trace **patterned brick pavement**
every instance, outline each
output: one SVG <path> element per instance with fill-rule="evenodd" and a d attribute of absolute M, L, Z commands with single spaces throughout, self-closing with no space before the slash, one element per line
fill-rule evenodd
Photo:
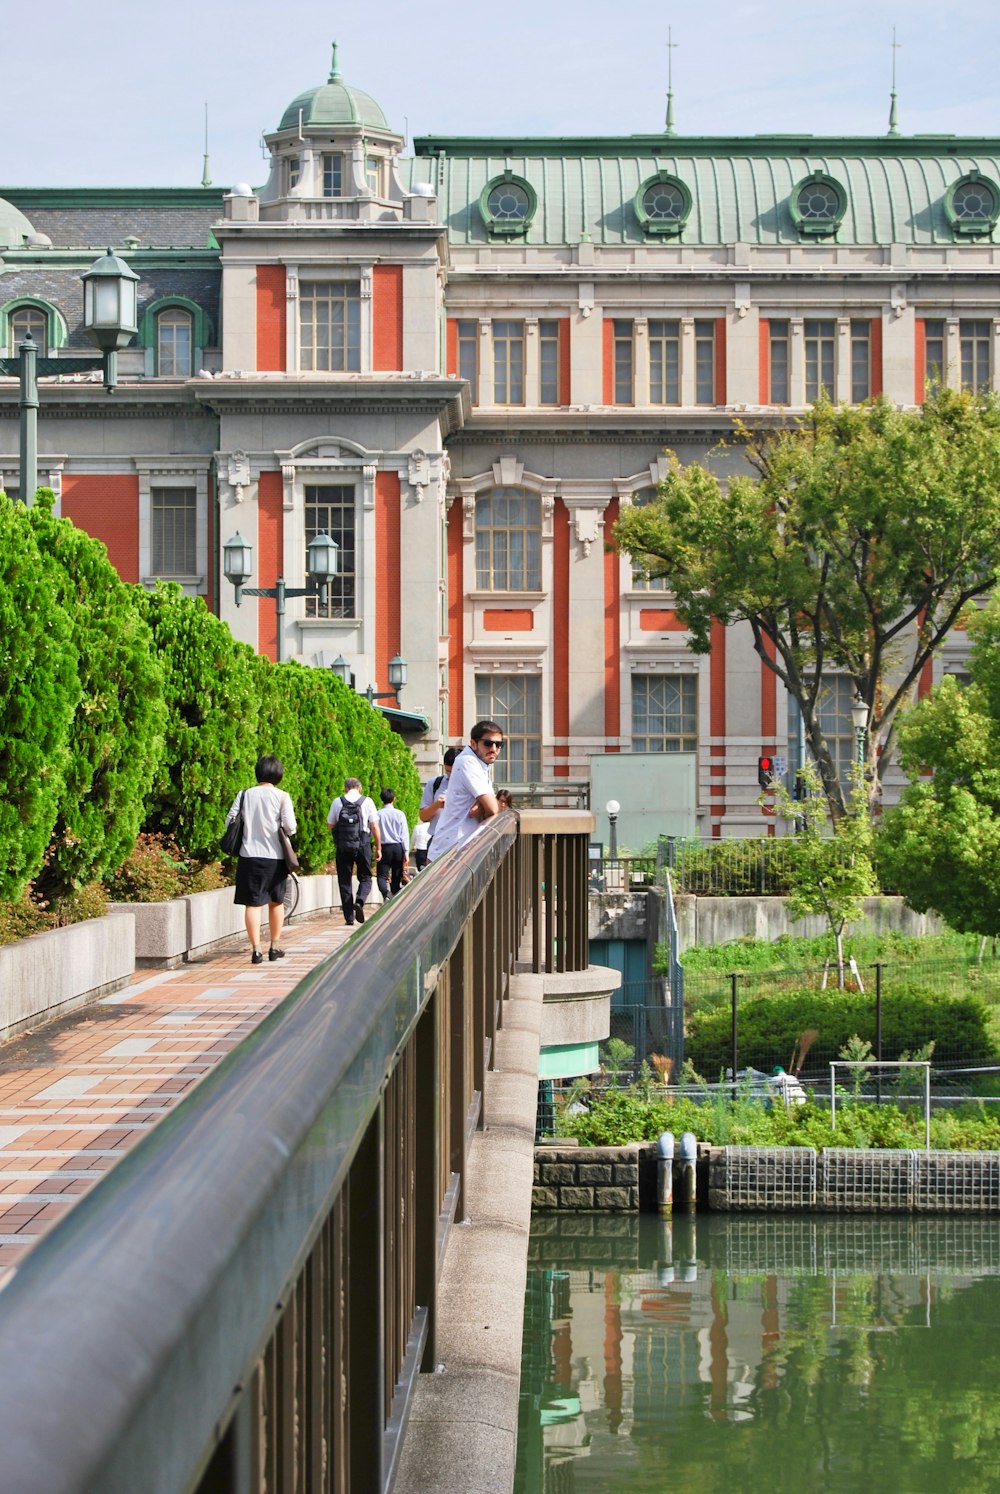
<path fill-rule="evenodd" d="M 138 972 L 130 986 L 57 1022 L 0 1044 L 0 1287 L 24 1252 L 150 1128 L 279 1003 L 306 973 L 361 930 L 347 927 L 338 912 L 290 926 L 283 935 L 286 959 L 251 968 L 246 943 L 174 970 Z"/>

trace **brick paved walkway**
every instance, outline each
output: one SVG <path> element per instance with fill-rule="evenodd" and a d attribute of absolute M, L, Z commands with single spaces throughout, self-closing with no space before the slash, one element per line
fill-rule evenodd
<path fill-rule="evenodd" d="M 0 1045 L 0 1287 L 24 1252 L 150 1128 L 281 1001 L 305 974 L 360 930 L 346 927 L 340 911 L 289 926 L 283 936 L 286 959 L 251 967 L 247 942 L 174 970 L 137 972 L 131 984 L 95 1005 Z"/>

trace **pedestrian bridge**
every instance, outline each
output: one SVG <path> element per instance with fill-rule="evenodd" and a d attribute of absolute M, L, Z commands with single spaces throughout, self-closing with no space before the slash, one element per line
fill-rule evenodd
<path fill-rule="evenodd" d="M 469 1458 L 498 1456 L 475 1432 L 498 1423 L 496 1395 L 508 1406 L 502 1459 L 512 1463 L 518 1377 L 503 1356 L 484 1346 L 480 1355 L 488 1413 L 476 1412 L 475 1376 L 435 1374 L 461 1354 L 472 1325 L 486 1347 L 495 1303 L 485 1301 L 490 1279 L 515 1295 L 525 1245 L 494 1200 L 507 1197 L 527 1222 L 541 1007 L 547 981 L 560 997 L 610 989 L 588 966 L 586 860 L 593 819 L 582 811 L 536 811 L 501 816 L 433 868 L 307 978 L 31 1250 L 0 1296 L 0 1482 L 5 1494 L 117 1493 L 364 1494 L 392 1489 L 477 1488 Z M 521 1252 L 519 1273 L 492 1272 L 480 1252 L 498 1247 L 509 1263 Z M 497 1214 L 484 1246 L 469 1222 L 471 1203 L 482 1216 Z"/>

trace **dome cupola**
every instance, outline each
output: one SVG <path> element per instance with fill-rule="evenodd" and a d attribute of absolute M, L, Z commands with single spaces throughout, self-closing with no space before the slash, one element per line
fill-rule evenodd
<path fill-rule="evenodd" d="M 342 126 L 357 126 L 388 132 L 390 128 L 381 107 L 367 93 L 343 83 L 337 59 L 337 44 L 333 42 L 331 71 L 326 83 L 300 93 L 285 109 L 278 127 L 279 131 L 311 127 L 325 130 Z"/>

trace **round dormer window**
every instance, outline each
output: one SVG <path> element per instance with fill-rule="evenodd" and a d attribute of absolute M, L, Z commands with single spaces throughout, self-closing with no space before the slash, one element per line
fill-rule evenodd
<path fill-rule="evenodd" d="M 634 203 L 636 214 L 644 231 L 651 234 L 676 235 L 681 234 L 690 213 L 692 200 L 688 188 L 678 179 L 662 171 L 654 178 L 644 183 L 640 188 Z"/>
<path fill-rule="evenodd" d="M 847 204 L 846 194 L 839 182 L 824 173 L 816 172 L 796 187 L 790 203 L 791 215 L 799 233 L 812 236 L 830 236 L 836 233 L 843 219 Z"/>
<path fill-rule="evenodd" d="M 962 178 L 949 189 L 945 199 L 945 214 L 955 234 L 965 236 L 987 235 L 992 231 L 1000 214 L 1000 189 L 990 181 L 975 172 Z"/>
<path fill-rule="evenodd" d="M 484 189 L 480 199 L 480 210 L 485 223 L 491 233 L 506 235 L 522 234 L 526 232 L 533 218 L 537 203 L 537 196 L 528 182 L 507 172 L 503 177 L 494 179 Z"/>

